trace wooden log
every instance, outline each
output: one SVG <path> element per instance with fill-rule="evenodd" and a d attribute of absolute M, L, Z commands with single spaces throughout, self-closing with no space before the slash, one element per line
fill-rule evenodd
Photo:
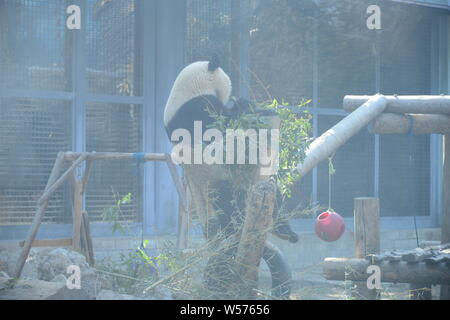
<path fill-rule="evenodd" d="M 82 155 L 86 155 L 87 160 L 134 160 L 134 153 L 106 152 L 66 152 L 64 155 L 64 159 L 68 161 L 73 161 L 77 159 Z M 161 153 L 146 153 L 144 156 L 144 161 L 166 161 L 167 157 L 167 154 Z"/>
<path fill-rule="evenodd" d="M 412 134 L 450 134 L 450 115 L 422 114 L 412 114 L 404 115 L 406 114 L 383 113 L 376 118 L 369 127 L 369 132 L 377 134 L 406 134 L 410 132 L 412 125 Z"/>
<path fill-rule="evenodd" d="M 87 154 L 81 154 L 79 158 L 74 161 L 72 165 L 62 174 L 60 178 L 51 185 L 48 189 L 44 191 L 44 193 L 40 198 L 38 201 L 38 205 L 41 205 L 43 202 L 48 201 L 49 197 L 59 188 L 81 163 L 87 158 Z"/>
<path fill-rule="evenodd" d="M 355 251 L 355 258 L 364 258 L 368 255 L 373 254 L 377 254 L 380 252 L 379 223 L 379 199 L 375 198 L 354 198 L 354 229 Z M 376 289 L 368 289 L 366 282 L 357 282 L 354 297 L 359 299 L 360 298 L 373 300 L 380 296 L 379 295 Z"/>
<path fill-rule="evenodd" d="M 360 107 L 312 142 L 306 152 L 305 160 L 297 166 L 297 169 L 302 176 L 306 175 L 310 170 L 314 168 L 317 164 L 326 159 L 370 122 L 381 113 L 383 112 L 386 106 L 386 100 L 383 95 L 375 95 L 364 103 L 362 103 Z"/>
<path fill-rule="evenodd" d="M 397 263 L 383 262 L 375 264 L 381 268 L 381 282 L 406 283 L 446 284 L 450 284 L 450 274 L 448 265 L 442 264 L 431 265 L 422 262 L 413 264 L 402 261 Z M 331 280 L 339 280 L 366 281 L 368 277 L 367 267 L 372 263 L 365 259 L 350 258 L 325 258 L 323 265 L 323 272 L 326 279 Z"/>
<path fill-rule="evenodd" d="M 68 247 L 72 246 L 72 239 L 70 238 L 65 238 L 61 239 L 50 239 L 38 240 L 34 240 L 31 246 L 34 247 Z M 24 247 L 25 243 L 25 241 L 20 241 L 19 244 L 20 247 Z"/>
<path fill-rule="evenodd" d="M 258 280 L 258 271 L 269 229 L 272 222 L 272 213 L 274 206 L 276 195 L 276 188 L 273 181 L 260 181 L 253 187 L 246 205 L 246 215 L 240 241 L 237 249 L 236 260 L 237 273 L 243 281 L 242 296 L 243 299 L 254 298 Z"/>
<path fill-rule="evenodd" d="M 72 198 L 73 202 L 72 207 L 73 208 L 72 213 L 73 219 L 72 240 L 73 238 L 72 244 L 72 248 L 77 251 L 81 251 L 82 246 L 81 245 L 81 231 L 82 219 L 83 203 L 82 184 L 81 180 L 77 179 L 73 172 L 72 183 L 73 194 Z"/>
<path fill-rule="evenodd" d="M 410 95 L 396 96 L 385 96 L 387 103 L 386 112 L 403 114 L 407 113 L 426 114 L 450 114 L 450 95 L 418 95 L 414 96 Z M 344 97 L 343 104 L 344 110 L 351 112 L 357 109 L 362 104 L 369 100 L 373 96 L 366 96 L 348 95 Z"/>
<path fill-rule="evenodd" d="M 443 189 L 442 194 L 443 199 L 442 204 L 441 237 L 441 244 L 450 243 L 450 133 L 444 136 L 445 145 L 444 146 L 444 156 L 443 179 Z M 441 300 L 450 300 L 450 286 L 441 286 L 441 291 L 440 296 Z"/>
<path fill-rule="evenodd" d="M 35 214 L 31 227 L 28 232 L 24 245 L 16 264 L 13 276 L 18 279 L 20 276 L 32 245 L 35 239 L 45 211 L 48 204 L 48 200 L 39 205 Z M 59 152 L 56 159 L 46 186 L 45 190 L 47 190 L 54 184 L 58 177 L 62 168 L 64 160 L 64 152 Z"/>
<path fill-rule="evenodd" d="M 175 165 L 172 161 L 169 155 L 166 160 L 167 165 L 173 181 L 175 185 L 179 197 L 179 201 L 182 206 L 183 206 L 183 210 L 186 210 L 186 199 L 184 190 L 182 182 L 179 174 Z"/>

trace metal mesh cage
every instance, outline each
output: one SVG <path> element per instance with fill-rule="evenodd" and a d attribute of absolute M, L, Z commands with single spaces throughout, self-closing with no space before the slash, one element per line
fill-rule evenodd
<path fill-rule="evenodd" d="M 142 173 L 138 168 L 137 163 L 105 160 L 95 162 L 86 193 L 86 207 L 92 221 L 104 221 L 102 214 L 110 208 L 117 208 L 117 202 L 131 192 L 131 201 L 120 206 L 119 221 L 140 221 L 142 212 L 141 207 Z M 92 103 L 87 105 L 87 151 L 108 152 L 138 152 L 142 150 L 142 105 L 136 105 Z"/>
<path fill-rule="evenodd" d="M 136 10 L 136 3 L 132 0 L 117 0 L 113 1 L 95 0 L 89 0 L 87 10 L 87 68 L 88 86 L 91 93 L 96 93 L 116 95 L 137 96 L 142 94 L 141 51 L 139 45 L 137 27 L 138 22 Z"/>
<path fill-rule="evenodd" d="M 0 0 L 0 87 L 20 89 L 51 90 L 71 90 L 71 76 L 72 42 L 67 33 L 65 23 L 66 1 L 13 0 Z"/>
<path fill-rule="evenodd" d="M 231 77 L 232 82 L 236 83 L 236 77 L 232 75 L 236 70 L 236 61 L 233 61 L 232 48 L 232 23 L 231 8 L 232 0 L 216 1 L 206 2 L 202 0 L 187 0 L 186 3 L 187 12 L 186 17 L 185 52 L 185 64 L 202 60 L 209 60 L 212 54 L 215 53 L 219 55 L 222 67 Z"/>
<path fill-rule="evenodd" d="M 71 129 L 70 125 L 71 111 L 70 103 L 62 101 L 52 100 L 24 99 L 10 99 L 2 98 L 0 102 L 0 204 L 0 224 L 23 224 L 32 222 L 36 207 L 36 202 L 44 190 L 58 151 L 71 149 Z M 65 187 L 60 189 L 52 196 L 43 222 L 67 222 L 70 217 L 70 210 L 67 210 L 68 200 L 68 189 Z"/>

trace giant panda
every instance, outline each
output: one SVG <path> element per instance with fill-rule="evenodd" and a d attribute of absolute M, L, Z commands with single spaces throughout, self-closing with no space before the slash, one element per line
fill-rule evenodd
<path fill-rule="evenodd" d="M 203 128 L 210 128 L 215 120 L 207 110 L 208 108 L 212 109 L 217 113 L 229 118 L 234 119 L 243 113 L 255 110 L 247 100 L 241 98 L 235 101 L 230 108 L 226 106 L 229 101 L 232 90 L 232 84 L 229 77 L 220 66 L 218 57 L 215 53 L 210 61 L 198 61 L 190 64 L 183 69 L 176 78 L 164 110 L 164 124 L 169 140 L 176 129 L 187 129 L 193 138 L 194 134 L 194 121 L 202 121 Z M 216 185 L 218 191 L 216 204 L 227 214 L 222 217 L 221 227 L 226 228 L 232 217 L 231 196 L 234 188 L 225 181 L 218 181 Z M 281 201 L 281 194 L 277 191 L 277 203 L 274 214 L 274 227 L 272 232 L 279 237 L 294 243 L 298 241 L 298 237 L 292 230 L 286 220 L 278 218 L 278 208 Z M 238 200 L 241 204 L 245 202 L 241 194 Z"/>
<path fill-rule="evenodd" d="M 229 119 L 234 119 L 243 113 L 253 111 L 250 102 L 244 99 L 237 99 L 230 107 L 228 106 L 232 90 L 232 84 L 229 77 L 220 66 L 219 60 L 216 54 L 208 61 L 198 61 L 190 64 L 181 71 L 175 80 L 164 110 L 164 126 L 170 141 L 173 133 L 176 129 L 187 129 L 193 138 L 194 134 L 194 121 L 202 121 L 202 128 L 209 128 L 214 124 L 215 120 L 207 110 L 211 109 Z M 239 213 L 231 203 L 236 199 L 235 188 L 228 180 L 218 180 L 213 183 L 218 195 L 214 205 L 220 213 L 218 219 L 218 231 L 224 231 L 229 234 L 234 231 L 230 224 Z M 289 292 L 291 275 L 288 267 L 278 249 L 268 242 L 264 249 L 263 257 L 272 273 L 272 287 L 278 290 L 273 293 L 282 296 Z M 298 237 L 290 227 L 287 220 L 278 219 L 278 209 L 276 205 L 273 213 L 274 221 L 274 227 L 272 231 L 276 236 L 297 243 Z M 240 207 L 245 204 L 245 196 L 241 193 L 236 201 Z"/>

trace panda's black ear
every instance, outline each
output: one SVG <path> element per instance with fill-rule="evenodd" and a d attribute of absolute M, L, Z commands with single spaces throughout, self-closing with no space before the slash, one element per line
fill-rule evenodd
<path fill-rule="evenodd" d="M 214 71 L 218 68 L 220 67 L 220 63 L 218 55 L 215 53 L 214 53 L 211 58 L 208 65 L 208 71 L 210 72 Z"/>

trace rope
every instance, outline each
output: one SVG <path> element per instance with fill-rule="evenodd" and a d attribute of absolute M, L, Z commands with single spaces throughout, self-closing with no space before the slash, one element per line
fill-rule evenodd
<path fill-rule="evenodd" d="M 328 170 L 329 179 L 328 182 L 328 210 L 329 212 L 334 211 L 331 207 L 331 202 L 332 202 L 331 198 L 332 188 L 332 176 L 335 172 L 335 170 L 332 161 L 335 154 L 334 154 L 328 158 L 329 163 Z"/>
<path fill-rule="evenodd" d="M 409 171 L 412 176 L 413 170 L 413 164 L 414 160 L 413 155 L 413 145 L 414 141 L 413 136 L 413 131 L 414 119 L 411 114 L 407 114 L 407 116 L 409 124 L 408 133 L 407 133 L 409 137 Z M 408 184 L 410 185 L 409 186 L 410 209 L 412 212 L 413 210 L 413 216 L 415 232 L 417 247 L 419 247 L 418 227 L 417 226 L 417 212 L 413 205 L 413 197 L 414 199 L 413 190 L 414 186 L 412 182 Z"/>

